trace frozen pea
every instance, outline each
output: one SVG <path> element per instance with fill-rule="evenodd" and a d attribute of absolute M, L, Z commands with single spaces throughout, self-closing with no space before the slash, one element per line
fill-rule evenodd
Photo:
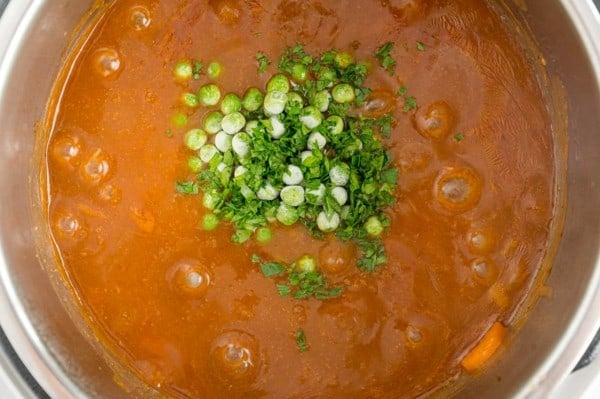
<path fill-rule="evenodd" d="M 315 259 L 309 255 L 304 255 L 296 261 L 296 267 L 297 271 L 302 272 L 315 272 L 317 269 L 317 263 Z"/>
<path fill-rule="evenodd" d="M 191 108 L 195 108 L 199 106 L 200 102 L 198 98 L 195 94 L 187 92 L 181 94 L 180 99 L 183 105 L 184 105 Z"/>
<path fill-rule="evenodd" d="M 298 212 L 295 208 L 285 204 L 286 203 L 281 203 L 277 209 L 276 215 L 276 219 L 281 223 L 287 226 L 294 225 L 292 224 L 296 223 L 299 217 Z"/>
<path fill-rule="evenodd" d="M 272 200 L 276 199 L 279 195 L 279 190 L 277 190 L 274 186 L 269 183 L 267 183 L 257 191 L 257 197 L 262 200 Z"/>
<path fill-rule="evenodd" d="M 210 134 L 214 134 L 218 133 L 221 129 L 221 125 L 223 118 L 223 114 L 218 111 L 212 111 L 205 117 L 204 122 L 204 130 Z"/>
<path fill-rule="evenodd" d="M 266 114 L 271 115 L 277 115 L 282 113 L 287 103 L 287 94 L 283 92 L 277 91 L 271 91 L 266 94 L 263 106 Z"/>
<path fill-rule="evenodd" d="M 325 112 L 328 110 L 331 97 L 331 95 L 327 90 L 324 90 L 317 92 L 314 97 L 313 104 L 320 112 Z"/>
<path fill-rule="evenodd" d="M 245 117 L 239 112 L 233 112 L 224 116 L 221 125 L 222 129 L 228 134 L 232 135 L 240 131 L 245 126 L 246 122 Z"/>
<path fill-rule="evenodd" d="M 285 204 L 290 206 L 297 207 L 303 204 L 305 199 L 304 191 L 303 187 L 296 185 L 291 186 L 286 186 L 282 189 L 280 193 L 280 197 Z"/>
<path fill-rule="evenodd" d="M 327 213 L 323 211 L 318 214 L 317 219 L 317 226 L 321 231 L 326 232 L 331 232 L 335 230 L 339 227 L 341 220 L 339 214 L 335 212 Z"/>
<path fill-rule="evenodd" d="M 337 186 L 342 186 L 346 185 L 349 179 L 350 175 L 350 169 L 347 164 L 343 163 L 339 163 L 341 164 L 336 165 L 330 169 L 329 174 L 331 183 Z"/>
<path fill-rule="evenodd" d="M 232 149 L 232 136 L 223 131 L 218 132 L 215 136 L 214 142 L 216 147 L 220 152 L 224 153 Z"/>
<path fill-rule="evenodd" d="M 306 106 L 301 112 L 299 118 L 303 125 L 310 129 L 313 129 L 319 126 L 323 122 L 323 117 L 320 111 L 316 107 L 312 106 Z"/>
<path fill-rule="evenodd" d="M 183 81 L 191 79 L 193 74 L 193 69 L 192 64 L 189 60 L 185 60 L 177 63 L 175 67 L 173 72 L 174 76 L 177 80 Z"/>
<path fill-rule="evenodd" d="M 214 145 L 210 144 L 205 144 L 199 151 L 199 156 L 202 161 L 206 163 L 209 163 L 213 158 L 213 157 L 219 153 L 219 151 Z"/>
<path fill-rule="evenodd" d="M 364 227 L 368 234 L 372 236 L 379 236 L 383 232 L 384 228 L 380 220 L 375 216 L 371 216 L 365 223 Z"/>
<path fill-rule="evenodd" d="M 215 229 L 218 225 L 219 224 L 219 220 L 217 216 L 212 213 L 205 214 L 202 220 L 202 225 L 204 229 L 204 230 L 211 231 Z"/>
<path fill-rule="evenodd" d="M 352 55 L 348 53 L 344 52 L 340 52 L 342 53 L 337 53 L 334 58 L 334 60 L 337 66 L 341 68 L 346 68 L 352 64 L 353 62 L 354 64 L 354 59 Z"/>
<path fill-rule="evenodd" d="M 303 180 L 303 172 L 298 166 L 294 165 L 288 165 L 285 172 L 283 174 L 282 178 L 283 182 L 287 185 L 299 185 Z"/>
<path fill-rule="evenodd" d="M 323 149 L 325 146 L 327 142 L 326 138 L 320 133 L 318 132 L 314 132 L 309 135 L 309 136 L 307 140 L 307 147 L 312 150 L 313 149 Z"/>
<path fill-rule="evenodd" d="M 206 132 L 200 129 L 190 129 L 186 134 L 184 140 L 186 146 L 193 151 L 197 151 L 205 145 L 207 141 L 207 137 Z"/>
<path fill-rule="evenodd" d="M 242 100 L 242 107 L 246 110 L 252 112 L 258 110 L 263 104 L 264 96 L 260 90 L 255 87 L 250 87 L 246 92 Z"/>
<path fill-rule="evenodd" d="M 204 106 L 212 106 L 216 105 L 219 101 L 221 97 L 221 92 L 218 86 L 214 84 L 210 84 L 203 86 L 199 89 L 198 94 L 198 98 L 200 102 Z"/>
<path fill-rule="evenodd" d="M 338 103 L 343 103 L 341 104 L 353 102 L 355 98 L 355 93 L 354 88 L 350 85 L 346 83 L 341 83 L 337 85 L 332 89 L 332 96 L 334 100 Z"/>
<path fill-rule="evenodd" d="M 188 158 L 187 163 L 188 167 L 191 172 L 196 173 L 200 172 L 203 168 L 204 164 L 200 158 L 195 156 L 192 156 Z"/>
<path fill-rule="evenodd" d="M 223 100 L 221 102 L 220 108 L 222 113 L 226 115 L 235 112 L 239 112 L 242 107 L 242 103 L 240 98 L 236 94 L 232 93 L 228 93 L 228 94 L 224 96 Z"/>
<path fill-rule="evenodd" d="M 337 203 L 341 206 L 345 205 L 348 199 L 348 195 L 347 190 L 343 187 L 337 186 L 332 189 L 331 192 L 332 197 L 336 200 Z"/>
<path fill-rule="evenodd" d="M 247 156 L 249 152 L 250 146 L 250 142 L 251 140 L 248 134 L 244 132 L 240 132 L 233 136 L 232 144 L 232 148 L 234 152 L 239 158 L 243 158 Z"/>
<path fill-rule="evenodd" d="M 297 82 L 303 82 L 307 79 L 308 70 L 306 66 L 302 64 L 298 63 L 297 63 L 292 66 L 291 75 L 293 79 Z"/>
<path fill-rule="evenodd" d="M 177 113 L 173 115 L 172 119 L 172 123 L 177 127 L 181 128 L 186 126 L 188 122 L 188 118 L 186 114 L 182 113 Z"/>
<path fill-rule="evenodd" d="M 256 230 L 256 239 L 259 243 L 264 244 L 269 243 L 272 239 L 272 230 L 267 227 L 263 227 Z"/>
<path fill-rule="evenodd" d="M 207 70 L 207 74 L 210 79 L 216 79 L 220 76 L 222 72 L 222 68 L 221 64 L 215 61 L 213 61 L 208 65 Z"/>
<path fill-rule="evenodd" d="M 284 93 L 288 93 L 290 90 L 290 83 L 288 79 L 285 75 L 281 74 L 275 74 L 271 78 L 267 84 L 267 92 L 271 92 L 276 91 Z"/>

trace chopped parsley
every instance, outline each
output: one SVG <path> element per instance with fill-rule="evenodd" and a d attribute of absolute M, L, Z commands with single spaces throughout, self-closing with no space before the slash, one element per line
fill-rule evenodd
<path fill-rule="evenodd" d="M 464 138 L 464 132 L 461 132 L 459 133 L 454 136 L 454 140 L 458 142 L 462 141 Z"/>
<path fill-rule="evenodd" d="M 329 288 L 329 283 L 320 271 L 316 270 L 303 270 L 300 266 L 300 262 L 295 262 L 287 266 L 276 262 L 263 262 L 257 255 L 253 255 L 251 260 L 259 265 L 264 276 L 270 278 L 279 278 L 276 285 L 279 295 L 296 299 L 314 298 L 318 300 L 324 300 L 334 298 L 340 295 L 343 291 L 342 287 Z"/>
<path fill-rule="evenodd" d="M 308 346 L 306 342 L 306 340 L 305 333 L 303 329 L 298 329 L 296 333 L 296 343 L 299 351 L 301 352 L 305 352 L 308 350 Z"/>
<path fill-rule="evenodd" d="M 197 179 L 177 183 L 177 191 L 184 194 L 202 194 L 202 204 L 219 221 L 229 222 L 235 229 L 231 241 L 240 244 L 257 237 L 255 233 L 275 222 L 285 225 L 300 223 L 316 238 L 322 238 L 327 234 L 335 234 L 341 241 L 352 241 L 360 245 L 361 255 L 356 266 L 371 272 L 387 261 L 381 236 L 390 223 L 385 210 L 394 203 L 398 172 L 383 141 L 394 133 L 395 121 L 390 113 L 378 118 L 362 116 L 359 111 L 371 94 L 371 89 L 363 85 L 368 73 L 367 62 L 355 61 L 353 54 L 331 50 L 316 56 L 307 53 L 301 43 L 285 50 L 277 64 L 280 72 L 271 77 L 264 92 L 257 88 L 249 88 L 242 99 L 234 93 L 222 93 L 216 84 L 203 86 L 205 94 L 200 109 L 206 113 L 202 128 L 194 128 L 187 132 L 185 144 L 194 153 L 193 162 L 187 163 Z M 298 269 L 296 265 L 284 265 L 274 262 L 260 262 L 255 259 L 265 277 L 276 279 L 278 293 L 297 299 L 309 298 L 326 299 L 341 295 L 342 288 L 330 287 L 325 277 L 316 269 Z M 390 41 L 380 47 L 377 54 L 385 68 L 392 72 L 395 64 L 390 55 L 393 45 Z M 256 56 L 260 73 L 264 73 L 272 61 L 260 52 Z M 398 91 L 410 109 L 416 108 L 416 100 L 408 95 L 405 87 Z"/>
<path fill-rule="evenodd" d="M 416 44 L 417 50 L 422 52 L 426 50 L 426 48 L 425 44 L 419 41 L 417 41 Z"/>
<path fill-rule="evenodd" d="M 407 96 L 404 98 L 405 102 L 403 109 L 403 113 L 404 111 L 405 113 L 413 110 L 417 108 L 417 105 L 416 98 L 412 96 Z"/>
<path fill-rule="evenodd" d="M 197 80 L 199 79 L 203 69 L 203 64 L 199 61 L 195 59 L 192 62 L 192 67 L 193 79 Z"/>
<path fill-rule="evenodd" d="M 260 74 L 264 73 L 270 64 L 271 62 L 263 53 L 259 52 L 256 56 L 256 60 L 258 61 L 258 73 Z"/>
<path fill-rule="evenodd" d="M 413 96 L 409 96 L 408 93 L 408 88 L 405 86 L 401 86 L 397 91 L 397 96 L 402 97 L 404 101 L 403 112 L 406 113 L 413 110 L 417 108 L 417 102 L 415 97 Z"/>
<path fill-rule="evenodd" d="M 166 137 L 171 138 L 173 137 L 173 133 L 171 129 L 166 129 L 165 133 Z"/>
<path fill-rule="evenodd" d="M 387 42 L 379 47 L 376 53 L 376 57 L 383 68 L 387 70 L 390 75 L 394 75 L 394 69 L 396 62 L 391 55 L 392 50 L 394 45 L 392 42 Z"/>

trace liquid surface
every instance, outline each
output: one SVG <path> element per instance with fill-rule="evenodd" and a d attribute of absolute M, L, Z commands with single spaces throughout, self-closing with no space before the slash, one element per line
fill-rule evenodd
<path fill-rule="evenodd" d="M 516 310 L 529 291 L 545 252 L 553 206 L 553 151 L 549 119 L 532 69 L 523 51 L 503 28 L 503 21 L 480 1 L 391 0 L 383 1 L 119 0 L 110 8 L 89 40 L 67 81 L 48 148 L 50 225 L 66 270 L 94 325 L 108 337 L 105 343 L 149 384 L 177 398 L 355 398 L 415 397 L 445 385 L 461 372 L 460 361 L 496 320 L 510 327 Z M 371 275 L 355 268 L 356 248 L 330 237 L 322 242 L 313 238 L 301 227 L 275 227 L 272 243 L 260 246 L 253 240 L 239 246 L 229 241 L 233 230 L 225 225 L 210 233 L 198 227 L 204 211 L 198 197 L 178 195 L 173 182 L 190 177 L 182 138 L 185 130 L 172 129 L 170 118 L 177 110 L 180 90 L 171 73 L 177 60 L 190 57 L 222 63 L 223 73 L 217 82 L 224 92 L 242 93 L 249 85 L 263 88 L 269 74 L 257 75 L 256 53 L 260 51 L 275 61 L 286 47 L 302 42 L 312 54 L 336 48 L 374 62 L 366 84 L 375 91 L 364 112 L 377 116 L 391 111 L 397 120 L 388 144 L 400 173 L 396 205 L 388 211 L 393 224 L 383 239 L 390 262 Z M 251 260 L 252 254 L 289 263 L 305 254 L 316 257 L 330 282 L 348 287 L 340 298 L 323 301 L 279 297 L 274 285 Z M 373 58 L 376 48 L 391 39 L 397 72 L 391 77 Z M 418 103 L 416 111 L 405 112 L 396 90 L 405 84 Z M 310 350 L 299 353 L 294 332 L 302 327 Z M 199 126 L 204 115 L 200 111 L 190 118 L 189 126 Z M 208 82 L 204 75 L 196 86 Z"/>

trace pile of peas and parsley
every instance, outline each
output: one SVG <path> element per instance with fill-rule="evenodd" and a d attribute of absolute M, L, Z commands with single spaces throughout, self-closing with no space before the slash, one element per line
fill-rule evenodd
<path fill-rule="evenodd" d="M 394 203 L 398 171 L 391 164 L 392 160 L 381 139 L 391 135 L 393 119 L 389 113 L 379 118 L 363 117 L 356 110 L 366 103 L 371 90 L 363 85 L 370 66 L 364 62 L 356 62 L 351 54 L 330 50 L 317 57 L 307 54 L 302 44 L 285 50 L 279 61 L 279 72 L 270 77 L 265 89 L 249 87 L 241 97 L 234 93 L 223 93 L 216 83 L 205 84 L 195 93 L 182 93 L 181 100 L 186 107 L 209 109 L 201 127 L 189 130 L 185 135 L 185 144 L 193 153 L 188 160 L 189 169 L 197 176 L 194 180 L 177 182 L 177 190 L 184 194 L 202 194 L 202 205 L 211 211 L 204 216 L 201 225 L 206 230 L 213 230 L 224 220 L 236 228 L 231 241 L 240 244 L 253 238 L 260 243 L 268 243 L 272 237 L 271 224 L 275 222 L 288 226 L 301 222 L 314 237 L 321 238 L 326 234 L 335 234 L 341 241 L 356 241 L 361 251 L 357 267 L 371 272 L 387 261 L 381 237 L 390 222 L 384 211 Z M 307 298 L 326 299 L 341 295 L 342 287 L 331 288 L 312 257 L 304 256 L 290 265 L 264 261 L 254 254 L 252 262 L 259 264 L 265 277 L 278 278 L 277 290 L 282 295 L 300 299 Z M 198 61 L 182 61 L 176 65 L 174 73 L 177 80 L 198 79 L 203 67 Z M 391 57 L 392 43 L 385 43 L 374 53 L 381 66 L 393 74 L 395 62 Z M 416 108 L 414 97 L 407 96 L 406 87 L 400 87 L 397 94 L 405 100 L 404 112 Z M 264 74 L 271 62 L 263 53 L 257 53 L 258 73 Z M 212 62 L 206 72 L 209 78 L 216 79 L 221 73 L 220 64 Z"/>

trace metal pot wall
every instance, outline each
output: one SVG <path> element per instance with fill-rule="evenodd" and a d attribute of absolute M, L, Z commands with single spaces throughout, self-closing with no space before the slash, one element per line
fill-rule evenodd
<path fill-rule="evenodd" d="M 52 274 L 42 269 L 33 246 L 39 226 L 33 214 L 30 199 L 30 184 L 35 182 L 35 169 L 32 164 L 36 123 L 42 118 L 48 97 L 68 46 L 69 36 L 93 0 L 17 0 L 10 3 L 0 22 L 0 323 L 25 366 L 52 398 L 115 398 L 130 397 L 114 382 L 112 372 L 86 339 L 82 336 L 65 310 L 51 283 Z M 549 72 L 558 76 L 566 88 L 569 127 L 568 196 L 566 225 L 554 266 L 547 282 L 552 289 L 552 296 L 540 300 L 522 329 L 498 362 L 483 376 L 469 383 L 459 396 L 467 398 L 544 397 L 572 370 L 600 325 L 600 151 L 600 18 L 591 0 L 530 0 L 522 13 L 547 61 Z M 31 396 L 22 388 L 23 397 Z M 0 355 L 0 367 L 6 367 Z"/>

